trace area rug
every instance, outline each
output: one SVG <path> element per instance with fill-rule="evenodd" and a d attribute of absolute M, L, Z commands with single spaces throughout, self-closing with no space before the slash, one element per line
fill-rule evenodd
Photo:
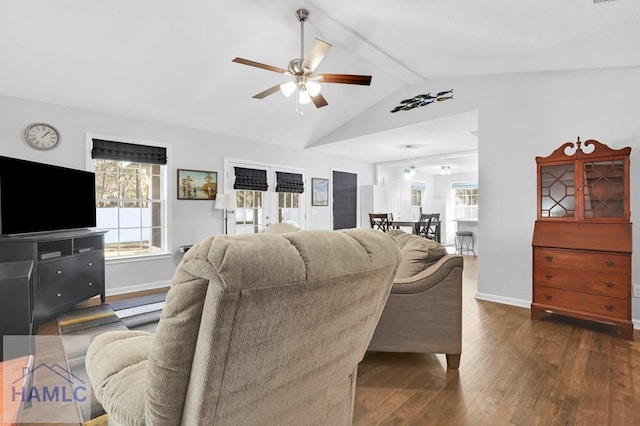
<path fill-rule="evenodd" d="M 57 316 L 57 321 L 69 371 L 80 379 L 90 388 L 88 377 L 85 370 L 85 357 L 89 344 L 96 336 L 109 331 L 134 330 L 141 330 L 154 333 L 166 298 L 166 293 L 154 295 L 141 297 L 90 307 L 75 309 Z M 106 416 L 104 410 L 92 394 L 87 401 L 78 404 L 80 417 L 86 426 L 106 424 Z"/>

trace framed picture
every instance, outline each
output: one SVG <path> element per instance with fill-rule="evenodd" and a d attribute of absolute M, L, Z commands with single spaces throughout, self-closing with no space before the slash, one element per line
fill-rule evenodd
<path fill-rule="evenodd" d="M 217 193 L 217 172 L 197 170 L 177 169 L 177 199 L 182 200 L 215 200 Z"/>
<path fill-rule="evenodd" d="M 312 191 L 312 206 L 328 206 L 329 194 L 329 180 L 322 178 L 311 178 L 312 183 L 311 187 Z"/>

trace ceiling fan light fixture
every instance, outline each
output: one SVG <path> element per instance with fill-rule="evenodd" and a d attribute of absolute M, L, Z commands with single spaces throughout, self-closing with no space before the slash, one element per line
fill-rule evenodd
<path fill-rule="evenodd" d="M 287 82 L 280 85 L 280 90 L 284 96 L 288 98 L 289 97 L 293 94 L 297 87 L 295 82 L 291 81 Z"/>
<path fill-rule="evenodd" d="M 298 100 L 300 104 L 307 104 L 311 102 L 311 98 L 308 92 L 304 87 L 300 87 L 299 90 L 298 96 Z"/>
<path fill-rule="evenodd" d="M 306 89 L 308 93 L 311 97 L 317 96 L 319 94 L 321 90 L 321 85 L 314 81 L 307 81 L 305 84 Z"/>

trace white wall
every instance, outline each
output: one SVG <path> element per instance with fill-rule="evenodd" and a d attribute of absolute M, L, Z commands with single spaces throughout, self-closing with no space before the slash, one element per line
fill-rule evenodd
<path fill-rule="evenodd" d="M 316 153 L 312 151 L 285 148 L 275 145 L 255 142 L 209 132 L 136 120 L 56 105 L 0 96 L 0 155 L 80 169 L 85 169 L 85 134 L 90 133 L 168 144 L 170 157 L 168 166 L 169 232 L 168 238 L 171 255 L 160 258 L 131 261 L 108 261 L 106 269 L 107 293 L 136 290 L 167 284 L 182 256 L 177 252 L 178 246 L 196 243 L 206 236 L 223 233 L 223 212 L 214 208 L 214 201 L 176 200 L 176 168 L 218 171 L 219 187 L 224 188 L 224 157 L 306 168 L 308 177 L 331 178 L 331 170 L 347 170 L 358 174 L 358 185 L 369 185 L 373 183 L 374 165 Z M 52 151 L 38 151 L 28 146 L 24 140 L 23 133 L 27 125 L 34 122 L 47 122 L 54 125 L 61 133 L 61 145 Z M 331 229 L 331 207 L 310 207 L 310 195 L 307 199 L 307 229 Z M 310 181 L 305 184 L 310 189 Z"/>
<path fill-rule="evenodd" d="M 536 156 L 547 156 L 564 142 L 575 141 L 579 135 L 582 140 L 595 139 L 614 148 L 631 147 L 631 202 L 632 222 L 640 210 L 639 183 L 640 177 L 640 120 L 640 67 L 581 71 L 551 72 L 432 79 L 402 90 L 362 114 L 331 134 L 330 139 L 338 140 L 474 110 L 478 110 L 479 132 L 479 174 L 480 196 L 478 237 L 482 244 L 482 254 L 478 267 L 478 297 L 528 307 L 532 298 L 532 235 L 536 212 Z M 405 113 L 389 114 L 387 105 L 418 93 L 454 89 L 454 99 Z M 635 249 L 632 262 L 634 284 L 640 284 L 640 234 L 636 226 L 633 238 Z M 640 328 L 640 299 L 633 298 L 633 315 L 636 328 Z"/>

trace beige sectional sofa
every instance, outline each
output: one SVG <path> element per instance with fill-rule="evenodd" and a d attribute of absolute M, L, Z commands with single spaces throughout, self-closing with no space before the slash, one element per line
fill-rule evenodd
<path fill-rule="evenodd" d="M 446 354 L 448 368 L 458 368 L 460 360 L 462 342 L 462 284 L 463 256 L 447 254 L 445 247 L 434 241 L 398 230 L 393 230 L 388 233 L 395 238 L 401 250 L 402 260 L 395 278 L 390 295 L 368 348 L 368 351 L 394 352 L 437 353 Z"/>

